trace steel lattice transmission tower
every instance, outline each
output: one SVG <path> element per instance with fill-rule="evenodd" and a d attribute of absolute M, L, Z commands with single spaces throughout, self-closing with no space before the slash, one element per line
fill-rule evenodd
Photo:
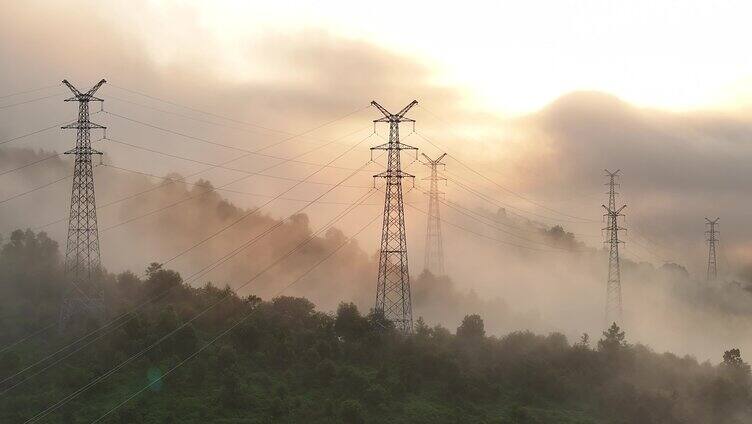
<path fill-rule="evenodd" d="M 444 260 L 443 243 L 440 219 L 440 195 L 442 194 L 438 189 L 438 182 L 447 179 L 438 175 L 438 166 L 446 166 L 440 161 L 446 156 L 446 152 L 436 159 L 432 159 L 424 153 L 421 155 L 428 161 L 425 165 L 430 168 L 430 177 L 426 178 L 430 181 L 428 215 L 425 248 L 425 253 L 424 268 L 435 275 L 444 275 Z"/>
<path fill-rule="evenodd" d="M 714 281 L 717 277 L 717 268 L 716 243 L 718 242 L 716 225 L 718 224 L 719 218 L 712 220 L 705 218 L 706 222 L 710 229 L 706 231 L 709 250 L 708 256 L 707 279 L 709 281 Z"/>
<path fill-rule="evenodd" d="M 100 270 L 100 259 L 92 155 L 103 155 L 91 147 L 90 130 L 107 128 L 89 120 L 89 102 L 104 101 L 93 94 L 107 81 L 103 79 L 86 92 L 81 92 L 66 80 L 62 82 L 72 91 L 73 96 L 64 101 L 68 102 L 77 101 L 79 105 L 78 121 L 62 127 L 62 129 L 76 129 L 77 134 L 75 147 L 64 154 L 73 154 L 75 158 L 65 261 L 65 276 L 70 285 L 62 304 L 60 314 L 60 330 L 64 329 L 72 317 L 80 313 L 96 314 L 101 316 L 104 312 L 104 295 L 102 287 L 95 279 Z"/>
<path fill-rule="evenodd" d="M 373 122 L 389 123 L 390 131 L 388 143 L 371 148 L 372 155 L 374 150 L 386 150 L 388 157 L 386 171 L 373 176 L 386 179 L 385 198 L 381 242 L 379 256 L 379 267 L 375 310 L 394 324 L 397 329 L 406 332 L 412 331 L 411 295 L 409 278 L 407 246 L 405 228 L 402 181 L 403 178 L 415 178 L 401 170 L 400 154 L 401 150 L 413 150 L 417 152 L 417 148 L 399 142 L 399 123 L 416 121 L 404 116 L 418 102 L 414 100 L 396 114 L 392 114 L 375 101 L 370 102 L 385 116 Z"/>
<path fill-rule="evenodd" d="M 605 314 L 606 324 L 616 323 L 620 323 L 622 319 L 622 299 L 620 273 L 619 244 L 624 242 L 619 240 L 619 232 L 625 228 L 619 227 L 618 218 L 624 215 L 620 212 L 627 206 L 624 205 L 617 209 L 616 204 L 617 186 L 616 179 L 620 171 L 612 172 L 605 170 L 606 174 L 610 181 L 605 184 L 609 187 L 608 196 L 609 194 L 608 206 L 602 205 L 606 212 L 604 216 L 607 220 L 607 225 L 604 229 L 607 233 L 605 243 L 609 245 L 609 264 L 607 286 Z"/>

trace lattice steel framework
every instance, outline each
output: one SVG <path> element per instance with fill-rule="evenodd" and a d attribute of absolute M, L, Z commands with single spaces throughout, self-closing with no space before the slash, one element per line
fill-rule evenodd
<path fill-rule="evenodd" d="M 432 159 L 424 153 L 422 155 L 428 162 L 424 164 L 430 168 L 430 177 L 426 178 L 430 181 L 430 188 L 428 193 L 429 201 L 425 247 L 425 251 L 424 268 L 435 275 L 444 275 L 445 271 L 444 266 L 444 259 L 443 244 L 440 213 L 440 197 L 441 193 L 438 188 L 438 182 L 447 179 L 440 176 L 438 172 L 438 166 L 446 166 L 440 161 L 447 155 L 444 153 L 437 158 Z"/>
<path fill-rule="evenodd" d="M 101 286 L 95 277 L 100 270 L 100 251 L 99 246 L 92 155 L 103 155 L 91 147 L 90 129 L 105 129 L 105 127 L 90 121 L 89 102 L 104 101 L 93 94 L 107 81 L 103 79 L 86 92 L 81 92 L 66 80 L 62 82 L 74 93 L 66 102 L 76 101 L 79 105 L 78 121 L 62 127 L 64 129 L 75 129 L 77 133 L 76 144 L 74 148 L 66 152 L 75 156 L 65 263 L 65 276 L 70 285 L 63 301 L 60 314 L 60 330 L 64 329 L 74 315 L 84 312 L 100 315 L 104 313 L 104 294 Z"/>
<path fill-rule="evenodd" d="M 609 187 L 608 196 L 609 194 L 608 206 L 602 205 L 606 212 L 603 217 L 607 219 L 607 225 L 604 229 L 607 233 L 605 243 L 609 245 L 609 264 L 606 297 L 605 317 L 607 326 L 613 323 L 621 323 L 623 310 L 622 307 L 622 298 L 620 274 L 619 244 L 624 242 L 619 240 L 619 232 L 626 229 L 619 226 L 618 218 L 624 216 L 621 212 L 626 208 L 626 204 L 617 209 L 616 206 L 617 185 L 616 180 L 620 171 L 612 172 L 605 170 L 606 174 L 610 181 L 605 184 Z"/>
<path fill-rule="evenodd" d="M 708 255 L 707 278 L 708 281 L 713 281 L 717 279 L 717 268 L 716 243 L 718 242 L 716 225 L 718 224 L 719 218 L 712 220 L 705 218 L 707 227 L 708 225 L 710 229 L 706 231 L 709 251 Z"/>
<path fill-rule="evenodd" d="M 418 101 L 413 101 L 396 114 L 392 114 L 373 100 L 371 104 L 385 116 L 373 121 L 378 122 L 389 123 L 390 131 L 388 143 L 371 148 L 372 155 L 374 150 L 386 150 L 388 157 L 386 171 L 373 176 L 385 179 L 385 197 L 381 243 L 379 255 L 379 266 L 375 309 L 400 330 L 406 332 L 412 332 L 412 323 L 411 296 L 408 265 L 408 260 L 404 213 L 402 179 L 415 177 L 401 170 L 400 151 L 405 150 L 415 150 L 417 155 L 417 148 L 399 142 L 399 123 L 404 122 L 416 122 L 412 119 L 406 118 L 406 114 Z"/>

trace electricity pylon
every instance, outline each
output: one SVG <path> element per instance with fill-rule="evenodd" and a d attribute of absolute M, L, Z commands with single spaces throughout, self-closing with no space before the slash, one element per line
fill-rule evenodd
<path fill-rule="evenodd" d="M 438 182 L 447 179 L 438 175 L 438 166 L 446 166 L 440 161 L 447 155 L 444 153 L 434 160 L 424 153 L 422 155 L 428 162 L 424 164 L 430 168 L 430 177 L 426 178 L 430 181 L 428 215 L 425 248 L 425 253 L 424 268 L 435 275 L 444 275 L 444 259 L 443 244 L 440 217 L 440 194 L 442 194 L 438 189 Z"/>
<path fill-rule="evenodd" d="M 386 171 L 373 176 L 386 179 L 385 198 L 381 239 L 375 310 L 394 324 L 396 328 L 404 332 L 412 332 L 411 294 L 409 278 L 407 246 L 405 231 L 402 179 L 415 177 L 401 170 L 400 154 L 401 150 L 415 150 L 417 156 L 417 148 L 399 142 L 399 123 L 404 122 L 416 122 L 404 115 L 418 102 L 414 100 L 396 114 L 392 114 L 375 101 L 370 102 L 385 116 L 373 121 L 389 123 L 390 131 L 388 143 L 371 148 L 371 155 L 376 150 L 386 150 L 388 155 Z"/>
<path fill-rule="evenodd" d="M 604 229 L 607 233 L 607 237 L 604 243 L 609 244 L 609 265 L 607 286 L 605 314 L 606 324 L 617 323 L 621 323 L 623 310 L 622 309 L 622 298 L 620 276 L 619 244 L 624 242 L 619 240 L 619 231 L 624 230 L 618 223 L 618 217 L 624 216 L 621 212 L 627 206 L 624 205 L 617 209 L 616 204 L 617 186 L 616 179 L 620 170 L 613 172 L 605 170 L 607 178 L 609 176 L 609 182 L 605 184 L 609 186 L 609 194 L 608 206 L 602 205 L 606 212 L 604 216 L 607 220 L 607 225 Z"/>
<path fill-rule="evenodd" d="M 713 281 L 717 279 L 717 268 L 716 245 L 717 241 L 718 243 L 716 225 L 718 224 L 719 218 L 712 220 L 705 218 L 706 224 L 711 228 L 706 233 L 708 236 L 708 243 L 709 251 L 708 256 L 707 279 L 709 281 Z"/>
<path fill-rule="evenodd" d="M 81 92 L 66 80 L 62 81 L 74 94 L 65 102 L 76 101 L 79 105 L 78 121 L 62 127 L 62 129 L 77 129 L 76 146 L 66 153 L 75 155 L 74 170 L 65 261 L 65 276 L 70 285 L 64 297 L 60 312 L 59 326 L 62 331 L 73 316 L 83 313 L 100 316 L 104 313 L 104 295 L 102 287 L 95 279 L 100 269 L 100 259 L 92 155 L 103 155 L 91 147 L 90 130 L 107 128 L 89 120 L 89 103 L 94 101 L 103 102 L 93 94 L 107 81 L 103 79 L 86 92 Z"/>

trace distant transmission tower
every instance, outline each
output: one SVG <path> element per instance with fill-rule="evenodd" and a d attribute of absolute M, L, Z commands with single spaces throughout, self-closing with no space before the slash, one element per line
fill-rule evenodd
<path fill-rule="evenodd" d="M 609 194 L 608 206 L 602 205 L 606 211 L 607 227 L 603 229 L 607 232 L 607 238 L 605 243 L 609 245 L 609 263 L 606 304 L 605 312 L 606 324 L 616 323 L 620 323 L 622 319 L 622 298 L 620 276 L 619 244 L 624 242 L 619 240 L 619 231 L 625 229 L 619 226 L 618 219 L 626 205 L 616 208 L 616 188 L 618 185 L 616 179 L 620 171 L 612 172 L 605 170 L 607 178 L 609 176 L 609 182 L 605 185 L 609 185 Z"/>
<path fill-rule="evenodd" d="M 94 279 L 100 268 L 100 255 L 98 235 L 92 155 L 101 155 L 102 153 L 91 148 L 90 129 L 105 129 L 104 126 L 89 122 L 89 103 L 93 101 L 104 101 L 93 94 L 107 81 L 103 79 L 84 94 L 64 79 L 63 83 L 72 91 L 73 96 L 64 101 L 78 101 L 79 107 L 78 121 L 62 127 L 64 129 L 77 129 L 76 146 L 64 154 L 74 154 L 75 158 L 65 261 L 65 274 L 67 281 L 71 284 L 64 298 L 60 313 L 59 324 L 60 330 L 64 329 L 74 315 L 85 313 L 101 316 L 104 312 L 104 295 L 102 287 Z"/>
<path fill-rule="evenodd" d="M 440 217 L 440 193 L 438 187 L 438 182 L 446 179 L 438 175 L 438 167 L 446 165 L 440 162 L 446 155 L 446 153 L 440 155 L 437 159 L 433 160 L 424 153 L 423 156 L 427 161 L 426 166 L 430 167 L 430 183 L 428 215 L 425 248 L 425 253 L 424 268 L 435 275 L 444 275 L 444 259 L 443 244 Z"/>
<path fill-rule="evenodd" d="M 707 278 L 708 281 L 713 281 L 717 279 L 717 269 L 716 246 L 717 241 L 718 243 L 716 225 L 718 224 L 719 218 L 712 220 L 705 218 L 706 224 L 711 228 L 706 233 L 708 236 L 708 240 L 707 238 L 709 249 L 708 257 Z"/>
<path fill-rule="evenodd" d="M 418 101 L 412 102 L 396 114 L 392 114 L 373 100 L 371 103 L 385 116 L 373 122 L 387 122 L 390 126 L 389 142 L 372 148 L 370 150 L 386 150 L 388 154 L 387 170 L 375 176 L 386 180 L 382 233 L 379 260 L 376 303 L 375 308 L 377 312 L 383 313 L 384 317 L 394 323 L 396 328 L 405 332 L 412 332 L 411 294 L 409 278 L 407 246 L 405 228 L 402 183 L 404 177 L 414 178 L 401 170 L 400 150 L 418 150 L 399 141 L 399 123 L 404 122 L 416 122 L 404 116 Z"/>

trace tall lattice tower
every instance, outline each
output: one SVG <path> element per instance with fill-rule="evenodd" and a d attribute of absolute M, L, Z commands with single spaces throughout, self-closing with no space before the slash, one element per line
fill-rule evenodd
<path fill-rule="evenodd" d="M 379 256 L 379 267 L 375 310 L 380 313 L 398 329 L 405 332 L 412 332 L 411 292 L 409 279 L 407 245 L 405 231 L 402 179 L 415 177 L 401 170 L 400 154 L 401 150 L 418 150 L 399 141 L 399 123 L 404 122 L 416 122 L 412 119 L 406 118 L 406 114 L 418 101 L 413 101 L 399 112 L 392 114 L 373 100 L 371 103 L 385 116 L 373 121 L 389 123 L 390 131 L 388 143 L 371 148 L 371 152 L 375 150 L 386 150 L 388 155 L 386 171 L 373 176 L 386 179 L 385 198 L 381 242 Z"/>
<path fill-rule="evenodd" d="M 73 96 L 64 101 L 77 101 L 79 105 L 78 121 L 62 127 L 64 129 L 77 129 L 76 147 L 64 153 L 75 156 L 65 263 L 65 276 L 70 285 L 61 306 L 59 325 L 61 330 L 65 328 L 71 318 L 76 315 L 84 312 L 101 316 L 104 312 L 104 295 L 102 287 L 95 278 L 100 269 L 100 255 L 98 235 L 92 155 L 101 155 L 102 153 L 91 148 L 90 129 L 105 129 L 105 127 L 90 121 L 89 103 L 94 101 L 103 102 L 93 94 L 107 81 L 103 79 L 83 94 L 66 80 L 62 82 L 72 91 Z"/>
<path fill-rule="evenodd" d="M 425 253 L 424 268 L 435 275 L 444 275 L 444 259 L 443 244 L 440 217 L 440 197 L 441 193 L 438 188 L 438 182 L 446 179 L 438 175 L 438 166 L 446 166 L 440 161 L 446 156 L 446 152 L 436 159 L 432 159 L 424 153 L 422 155 L 428 162 L 424 164 L 430 168 L 430 177 L 426 178 L 430 181 L 429 200 L 425 249 Z"/>
<path fill-rule="evenodd" d="M 707 278 L 708 281 L 713 281 L 717 279 L 717 268 L 716 243 L 718 242 L 716 225 L 718 224 L 719 218 L 712 220 L 705 218 L 707 227 L 708 225 L 710 229 L 706 231 L 709 251 L 708 255 Z"/>
<path fill-rule="evenodd" d="M 620 212 L 627 206 L 624 205 L 617 209 L 616 206 L 617 185 L 616 180 L 620 171 L 612 172 L 605 170 L 606 174 L 610 181 L 605 184 L 609 187 L 608 196 L 609 194 L 608 206 L 602 205 L 606 212 L 604 216 L 607 220 L 607 225 L 604 229 L 607 233 L 605 243 L 609 245 L 609 265 L 607 285 L 605 314 L 606 324 L 616 323 L 620 323 L 622 319 L 622 298 L 620 276 L 619 244 L 624 242 L 619 240 L 619 231 L 624 230 L 618 223 L 618 218 L 624 215 Z"/>

